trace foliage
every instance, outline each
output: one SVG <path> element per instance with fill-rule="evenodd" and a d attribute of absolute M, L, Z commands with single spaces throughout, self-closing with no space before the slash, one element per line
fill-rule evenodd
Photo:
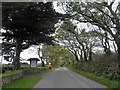
<path fill-rule="evenodd" d="M 5 71 L 9 70 L 13 70 L 13 65 L 11 64 L 3 64 L 2 66 L 2 70 L 6 70 Z"/>
<path fill-rule="evenodd" d="M 15 89 L 19 89 L 17 88 L 24 90 L 26 90 L 32 88 L 40 79 L 41 81 L 41 77 L 39 76 L 32 76 L 28 77 L 24 77 L 18 80 L 16 80 L 12 82 L 11 83 L 4 86 L 3 85 L 3 89 L 1 90 Z M 24 82 L 24 83 L 23 84 L 23 82 Z"/>
<path fill-rule="evenodd" d="M 118 62 L 116 54 L 114 54 L 110 56 L 109 57 L 104 55 L 105 54 L 97 54 L 94 56 L 94 60 L 92 61 L 87 62 L 87 63 L 83 61 L 82 61 L 78 63 L 73 66 L 74 67 L 79 70 L 82 70 L 83 71 L 92 73 L 97 76 L 101 76 L 110 80 L 118 80 L 120 78 L 118 72 Z"/>
<path fill-rule="evenodd" d="M 22 73 L 22 70 L 18 70 L 14 71 L 6 71 L 6 72 L 2 74 L 2 77 L 10 76 Z"/>
<path fill-rule="evenodd" d="M 28 63 L 21 63 L 21 65 L 20 69 L 25 69 L 30 67 Z"/>
<path fill-rule="evenodd" d="M 87 72 L 79 70 L 73 68 L 69 68 L 72 70 L 86 77 L 96 81 L 104 85 L 105 85 L 113 90 L 119 90 L 118 87 L 118 81 L 111 80 L 104 78 L 101 76 L 102 77 L 97 76 L 94 74 Z"/>
<path fill-rule="evenodd" d="M 86 61 L 88 60 L 92 60 L 93 52 L 95 52 L 94 50 L 97 48 L 102 48 L 102 45 L 100 41 L 101 36 L 100 33 L 97 32 L 93 30 L 92 29 L 88 31 L 87 29 L 81 29 L 78 27 L 76 27 L 78 26 L 73 24 L 75 24 L 74 22 L 76 21 L 72 20 L 67 20 L 69 21 L 64 21 L 60 26 L 58 29 L 55 37 L 59 43 L 61 43 L 65 44 L 65 46 L 69 51 L 73 53 L 76 58 L 76 62 L 77 60 L 79 63 L 80 58 L 82 61 L 82 59 Z"/>
<path fill-rule="evenodd" d="M 31 44 L 29 43 L 35 42 L 32 44 L 37 44 L 43 42 L 45 42 L 49 41 L 45 39 L 50 38 L 50 36 L 49 35 L 54 32 L 54 24 L 57 23 L 57 14 L 53 8 L 52 7 L 52 3 L 49 3 L 51 2 L 45 4 L 41 2 L 37 3 L 10 3 L 10 2 L 8 3 L 3 3 L 3 26 L 2 26 L 6 31 L 6 33 L 2 34 L 6 37 L 4 38 L 9 41 L 10 40 L 13 38 L 15 39 L 19 38 L 23 41 L 21 42 L 26 42 L 26 44 Z M 17 6 L 15 5 L 17 4 Z M 39 38 L 38 36 L 39 34 Z M 44 41 L 43 40 L 44 37 Z M 25 48 L 24 46 L 23 48 Z M 27 40 L 29 41 L 26 41 Z"/>
<path fill-rule="evenodd" d="M 87 23 L 89 23 L 94 26 L 96 26 L 100 29 L 96 29 L 98 32 L 102 30 L 108 33 L 111 38 L 114 39 L 114 40 L 116 44 L 118 49 L 117 51 L 120 57 L 120 42 L 119 38 L 120 40 L 119 34 L 120 36 L 119 28 L 120 30 L 120 16 L 119 18 L 120 13 L 119 8 L 120 4 L 119 1 L 113 9 L 113 7 L 115 3 L 115 1 L 107 2 L 85 2 L 81 1 L 79 2 L 72 2 L 62 3 L 64 9 L 66 13 L 70 14 L 71 15 L 70 19 L 71 18 L 80 22 Z"/>
<path fill-rule="evenodd" d="M 120 3 L 118 2 L 114 8 L 115 1 L 109 2 L 85 2 L 81 1 L 79 2 L 62 2 L 61 4 L 66 13 L 70 15 L 69 20 L 70 22 L 71 20 L 73 24 L 74 22 L 78 23 L 74 25 L 68 22 L 63 23 L 64 28 L 62 28 L 64 32 L 68 34 L 71 33 L 73 33 L 68 36 L 71 37 L 72 37 L 72 39 L 67 37 L 67 39 L 69 42 L 73 40 L 74 37 L 76 37 L 75 42 L 74 44 L 71 44 L 73 49 L 71 50 L 76 50 L 76 46 L 79 47 L 83 46 L 82 47 L 81 49 L 77 49 L 80 51 L 82 48 L 84 52 L 83 57 L 87 56 L 86 57 L 86 59 L 84 59 L 89 61 L 85 62 L 82 60 L 81 59 L 79 63 L 73 65 L 74 68 L 81 70 L 92 73 L 98 76 L 101 76 L 110 80 L 119 80 L 120 78 L 119 76 L 120 72 L 119 70 L 120 66 L 119 57 L 120 59 L 120 36 L 119 38 L 120 32 L 119 33 L 120 27 L 120 19 L 119 15 L 120 13 L 119 9 Z M 105 55 L 102 51 L 102 54 L 100 54 L 96 52 L 93 53 L 93 50 L 97 50 L 100 49 L 95 47 L 101 46 L 104 48 L 104 52 L 109 56 L 105 56 Z M 80 24 L 82 23 L 88 25 L 86 29 L 77 30 L 77 28 L 75 25 Z M 97 33 L 97 39 L 95 41 L 95 38 L 93 34 L 94 34 Z M 115 49 L 115 53 L 113 52 L 111 52 L 111 47 Z M 60 38 L 62 37 L 66 35 L 62 34 L 63 36 L 60 36 Z M 92 58 L 91 60 L 89 56 L 93 57 Z M 78 41 L 77 45 L 76 42 L 76 41 Z M 78 55 L 79 57 L 82 55 Z M 114 43 L 115 41 L 115 44 L 111 44 Z M 79 53 L 82 54 L 82 52 Z M 119 53 L 118 54 L 118 55 L 115 54 Z M 117 50 L 116 48 L 117 45 Z"/>
<path fill-rule="evenodd" d="M 48 70 L 48 67 L 41 67 L 31 68 L 25 67 L 27 68 L 23 68 L 20 70 L 16 70 L 14 71 L 10 70 L 6 70 L 5 73 L 1 74 L 0 75 L 2 75 L 2 77 L 7 76 L 15 75 L 21 73 L 25 75 L 31 74 L 40 73 L 45 71 Z"/>
<path fill-rule="evenodd" d="M 26 75 L 33 74 L 40 73 L 44 71 L 48 70 L 48 67 L 39 67 L 35 68 L 31 68 L 23 69 L 23 74 Z"/>
<path fill-rule="evenodd" d="M 43 59 L 47 61 L 46 62 L 47 64 L 51 63 L 53 67 L 54 66 L 55 66 L 63 64 L 65 65 L 65 64 L 69 65 L 69 63 L 72 63 L 74 59 L 74 57 L 72 53 L 70 53 L 70 52 L 59 45 L 57 44 L 53 44 L 55 45 L 49 45 L 51 46 L 45 45 L 43 46 L 42 51 L 43 55 Z"/>
<path fill-rule="evenodd" d="M 4 54 L 6 54 L 5 59 L 9 60 L 10 57 L 12 59 L 9 61 L 13 61 L 13 63 L 15 67 L 15 69 L 19 69 L 20 67 L 19 57 L 22 50 L 27 48 L 32 45 L 38 45 L 39 43 L 43 43 L 52 44 L 52 38 L 51 34 L 55 32 L 54 24 L 57 23 L 58 19 L 64 16 L 58 13 L 54 10 L 51 2 L 44 3 L 42 2 L 36 3 L 38 2 L 18 2 L 20 3 L 14 2 L 5 2 L 3 3 L 2 4 L 2 27 L 5 31 L 2 35 L 4 36 L 2 45 L 3 47 Z"/>

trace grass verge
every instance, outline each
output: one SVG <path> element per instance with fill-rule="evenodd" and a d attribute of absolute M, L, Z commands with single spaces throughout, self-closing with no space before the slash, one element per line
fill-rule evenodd
<path fill-rule="evenodd" d="M 2 90 L 9 90 L 7 89 L 15 90 L 19 89 L 20 90 L 27 90 L 31 88 L 40 80 L 41 80 L 41 77 L 39 76 L 32 76 L 28 77 L 24 77 L 20 79 L 14 81 L 8 84 L 4 85 Z"/>
<path fill-rule="evenodd" d="M 118 88 L 118 86 L 119 82 L 117 81 L 108 80 L 108 79 L 101 77 L 99 77 L 91 73 L 83 71 L 77 70 L 73 68 L 68 68 L 71 70 L 75 72 L 88 78 L 98 82 L 99 83 L 103 84 L 104 85 L 113 90 L 120 90 L 120 88 Z"/>

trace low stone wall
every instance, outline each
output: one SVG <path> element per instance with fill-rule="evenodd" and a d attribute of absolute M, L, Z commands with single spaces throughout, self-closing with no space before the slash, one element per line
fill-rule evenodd
<path fill-rule="evenodd" d="M 23 77 L 23 75 L 24 74 L 20 73 L 18 74 L 7 76 L 2 77 L 2 84 L 4 85 L 9 83 L 15 80 L 19 79 Z"/>

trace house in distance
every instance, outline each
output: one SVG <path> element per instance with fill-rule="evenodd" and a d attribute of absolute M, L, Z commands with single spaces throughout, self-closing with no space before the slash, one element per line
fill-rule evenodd
<path fill-rule="evenodd" d="M 40 61 L 38 58 L 29 58 L 28 61 L 30 61 L 30 67 L 37 67 L 37 62 Z"/>

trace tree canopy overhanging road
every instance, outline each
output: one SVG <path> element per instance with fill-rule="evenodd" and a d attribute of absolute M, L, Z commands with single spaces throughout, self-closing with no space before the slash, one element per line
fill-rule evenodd
<path fill-rule="evenodd" d="M 45 2 L 47 3 L 39 2 L 6 2 L 2 3 L 2 31 L 3 29 L 2 36 L 3 36 L 2 43 L 2 54 L 5 60 L 12 62 L 13 68 L 12 70 L 16 70 L 21 69 L 20 59 L 20 55 L 22 51 L 30 47 L 34 47 L 37 52 L 37 54 L 42 63 L 41 67 L 43 67 L 51 65 L 51 67 L 66 66 L 82 71 L 88 72 L 93 74 L 99 77 L 107 78 L 109 80 L 120 81 L 120 75 L 119 77 L 120 71 L 120 3 L 116 0 L 107 2 L 103 2 L 100 0 L 97 2 L 85 2 L 81 0 L 80 2 L 57 2 L 57 6 L 63 10 L 65 14 L 60 13 L 56 12 L 52 2 Z M 59 85 L 65 87 L 69 86 L 72 87 L 72 82 L 74 87 L 80 88 L 89 87 L 104 87 L 96 83 L 92 86 L 92 83 L 89 84 L 89 80 L 70 71 L 65 68 L 60 68 L 52 72 L 47 76 L 39 83 L 41 87 L 44 87 L 43 83 L 45 82 L 47 87 L 48 84 L 52 87 L 59 87 Z M 51 77 L 51 79 L 46 82 L 46 78 Z M 82 79 L 83 78 L 88 81 L 84 83 Z M 67 83 L 64 86 L 63 81 Z M 61 81 L 62 82 L 55 83 L 57 81 Z M 56 86 L 52 86 L 53 82 Z M 76 77 L 81 79 L 77 80 Z"/>

